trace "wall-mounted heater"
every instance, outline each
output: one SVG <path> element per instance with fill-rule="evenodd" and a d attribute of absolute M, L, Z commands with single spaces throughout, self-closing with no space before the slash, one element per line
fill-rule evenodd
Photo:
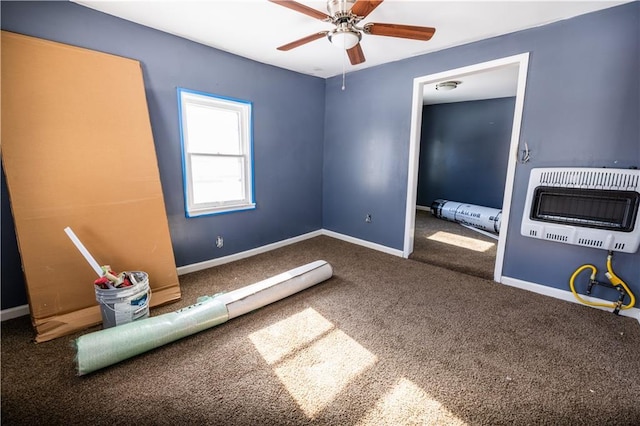
<path fill-rule="evenodd" d="M 579 168 L 537 168 L 531 170 L 521 230 L 523 236 L 614 251 L 633 253 L 637 251 L 640 244 L 640 170 L 633 169 Z"/>

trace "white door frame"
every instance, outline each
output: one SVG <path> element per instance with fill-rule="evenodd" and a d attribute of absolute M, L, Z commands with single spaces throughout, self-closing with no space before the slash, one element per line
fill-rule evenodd
<path fill-rule="evenodd" d="M 502 210 L 502 218 L 497 250 L 494 272 L 494 281 L 501 282 L 506 238 L 507 236 L 519 142 L 529 59 L 529 52 L 503 58 L 415 78 L 413 88 L 412 112 L 408 172 L 407 197 L 403 257 L 408 258 L 413 251 L 414 245 L 415 219 L 421 131 L 422 122 L 423 90 L 425 85 L 441 81 L 456 79 L 467 75 L 500 67 L 517 64 L 519 69 L 513 121 Z"/>

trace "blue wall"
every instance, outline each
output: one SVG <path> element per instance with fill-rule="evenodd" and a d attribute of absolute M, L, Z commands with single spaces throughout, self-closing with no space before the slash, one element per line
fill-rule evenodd
<path fill-rule="evenodd" d="M 515 97 L 429 105 L 423 106 L 418 180 L 417 205 L 429 207 L 434 200 L 441 199 L 456 201 L 501 209 L 502 207 L 515 104 Z"/>
<path fill-rule="evenodd" d="M 568 278 L 579 265 L 589 262 L 604 267 L 605 251 L 522 237 L 519 233 L 530 169 L 534 167 L 569 166 L 620 167 L 640 166 L 640 88 L 639 84 L 640 56 L 640 3 L 635 2 L 540 27 L 347 74 L 347 91 L 340 91 L 341 77 L 327 79 L 325 126 L 323 223 L 325 228 L 400 250 L 403 246 L 413 79 L 418 77 L 530 51 L 529 69 L 520 140 L 528 142 L 532 154 L 530 163 L 517 166 L 503 271 L 505 276 L 568 290 Z M 620 276 L 628 280 L 635 293 L 640 295 L 640 253 L 621 254 L 614 257 L 614 267 Z M 363 220 L 365 213 L 372 213 L 373 221 L 368 225 Z"/>
<path fill-rule="evenodd" d="M 68 2 L 3 2 L 1 6 L 2 29 L 136 59 L 141 62 L 152 128 L 176 263 L 181 266 L 240 252 L 320 229 L 322 225 L 322 166 L 325 80 L 262 64 L 117 18 Z M 185 218 L 176 90 L 178 86 L 253 102 L 256 210 L 189 219 Z M 22 276 L 5 269 L 5 236 L 10 247 L 10 232 L 5 232 L 10 212 L 8 203 L 2 203 L 3 248 L 2 307 L 11 299 L 11 306 L 25 304 Z M 224 248 L 216 249 L 215 240 L 217 235 L 224 236 Z"/>
<path fill-rule="evenodd" d="M 19 252 L 15 233 L 13 217 L 9 208 L 9 196 L 5 180 L 4 168 L 2 167 L 0 179 L 1 193 L 1 248 L 0 246 L 1 260 L 2 286 L 0 299 L 1 305 L 0 309 L 5 309 L 25 304 L 27 299 Z"/>

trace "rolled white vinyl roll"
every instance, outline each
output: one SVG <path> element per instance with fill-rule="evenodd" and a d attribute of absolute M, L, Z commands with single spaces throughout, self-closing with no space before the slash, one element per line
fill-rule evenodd
<path fill-rule="evenodd" d="M 228 292 L 216 297 L 217 300 L 225 304 L 227 308 L 229 319 L 237 317 L 284 298 L 303 290 L 330 278 L 333 273 L 332 266 L 323 260 L 319 260 L 234 291 Z"/>
<path fill-rule="evenodd" d="M 501 222 L 501 210 L 493 208 L 439 199 L 433 202 L 431 206 L 431 211 L 434 216 L 443 219 L 471 226 L 491 232 L 499 233 Z"/>

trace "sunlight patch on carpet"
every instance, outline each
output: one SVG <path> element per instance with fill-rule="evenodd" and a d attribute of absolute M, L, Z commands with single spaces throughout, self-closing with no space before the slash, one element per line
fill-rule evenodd
<path fill-rule="evenodd" d="M 457 235 L 443 231 L 439 231 L 427 237 L 430 240 L 436 241 L 480 252 L 486 252 L 496 245 L 495 243 L 483 241 L 478 239 Z"/>
<path fill-rule="evenodd" d="M 358 422 L 358 426 L 377 425 L 445 425 L 462 426 L 467 424 L 455 416 L 439 402 L 431 397 L 421 388 L 406 378 L 400 378 L 388 393 L 378 400 L 375 407 L 370 411 Z"/>
<path fill-rule="evenodd" d="M 285 357 L 308 345 L 315 340 L 336 327 L 312 308 L 308 308 L 283 320 L 262 329 L 249 335 L 249 338 L 258 351 L 268 364 L 273 364 L 281 360 Z"/>
<path fill-rule="evenodd" d="M 272 365 L 274 372 L 306 416 L 312 419 L 328 406 L 345 388 L 351 381 L 377 362 L 378 358 L 313 309 L 308 308 L 303 311 L 288 318 L 251 334 L 249 338 L 268 364 Z"/>

